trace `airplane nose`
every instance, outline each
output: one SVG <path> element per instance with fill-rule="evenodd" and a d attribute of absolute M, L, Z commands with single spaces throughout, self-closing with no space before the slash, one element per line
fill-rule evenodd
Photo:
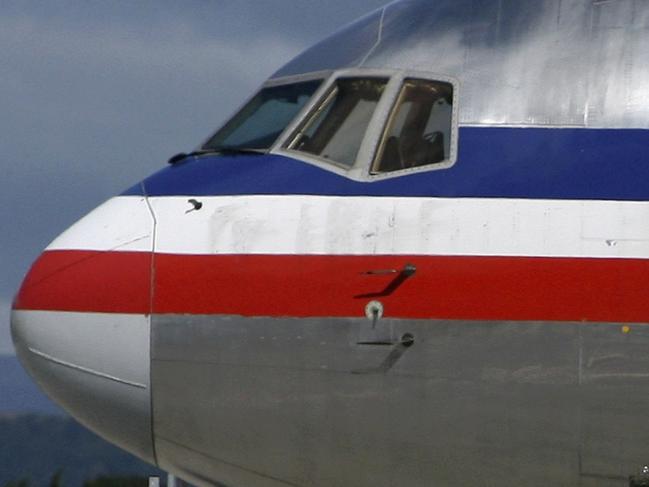
<path fill-rule="evenodd" d="M 152 446 L 148 352 L 148 323 L 145 317 L 134 317 L 14 310 L 12 314 L 12 334 L 17 354 L 24 367 L 47 394 L 83 424 L 114 443 L 148 461 L 153 462 Z"/>
<path fill-rule="evenodd" d="M 153 231 L 153 222 L 144 198 L 120 197 L 109 201 L 80 221 L 54 241 L 34 263 L 14 301 L 11 320 L 11 331 L 17 355 L 25 368 L 46 393 L 80 422 L 103 437 L 147 461 L 154 463 L 151 423 L 150 364 L 149 358 L 150 332 L 149 313 Z"/>

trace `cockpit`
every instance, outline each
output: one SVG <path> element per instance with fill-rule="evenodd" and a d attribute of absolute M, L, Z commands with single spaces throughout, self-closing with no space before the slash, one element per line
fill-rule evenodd
<path fill-rule="evenodd" d="M 220 129 L 202 146 L 199 152 L 230 151 L 276 153 L 304 161 L 357 180 L 371 180 L 397 176 L 405 173 L 443 169 L 452 166 L 456 159 L 457 115 L 455 100 L 457 83 L 447 77 L 414 72 L 356 69 L 289 77 L 269 81 Z"/>

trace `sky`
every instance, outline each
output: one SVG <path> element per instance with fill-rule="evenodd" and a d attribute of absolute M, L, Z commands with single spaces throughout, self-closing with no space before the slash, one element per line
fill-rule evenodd
<path fill-rule="evenodd" d="M 0 355 L 14 353 L 9 333 L 9 305 L 29 266 L 49 242 L 88 211 L 165 165 L 168 157 L 197 147 L 269 76 L 298 53 L 358 17 L 385 4 L 388 0 L 207 0 L 112 2 L 93 0 L 39 2 L 0 0 L 0 169 Z"/>

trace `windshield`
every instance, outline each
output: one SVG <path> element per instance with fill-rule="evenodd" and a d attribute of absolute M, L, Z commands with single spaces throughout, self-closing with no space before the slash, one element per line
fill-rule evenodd
<path fill-rule="evenodd" d="M 389 120 L 381 142 L 377 156 L 372 167 L 372 173 L 376 174 L 440 163 L 450 159 L 450 150 L 453 110 L 453 88 L 450 83 L 423 79 L 406 79 L 402 87 L 396 105 Z"/>
<path fill-rule="evenodd" d="M 313 80 L 293 84 L 264 88 L 250 101 L 222 128 L 203 145 L 202 150 L 211 151 L 223 148 L 234 149 L 269 149 L 286 127 L 309 100 L 321 84 L 323 80 Z"/>
<path fill-rule="evenodd" d="M 388 78 L 343 78 L 337 80 L 329 94 L 293 138 L 287 148 L 312 154 L 350 168 L 355 161 L 368 126 L 388 81 Z"/>

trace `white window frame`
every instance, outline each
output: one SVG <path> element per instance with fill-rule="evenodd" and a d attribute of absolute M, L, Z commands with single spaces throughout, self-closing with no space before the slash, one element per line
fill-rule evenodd
<path fill-rule="evenodd" d="M 457 160 L 457 153 L 459 122 L 459 82 L 455 79 L 444 75 L 421 71 L 354 68 L 330 72 L 328 77 L 301 111 L 287 127 L 270 149 L 272 153 L 300 160 L 354 180 L 368 182 L 394 178 L 409 174 L 447 169 L 453 166 Z M 371 170 L 374 160 L 390 121 L 390 117 L 395 109 L 404 83 L 408 79 L 444 82 L 453 85 L 453 103 L 449 153 L 449 157 L 443 161 L 394 171 L 372 174 Z M 355 161 L 351 167 L 301 151 L 287 148 L 288 144 L 293 140 L 297 132 L 320 106 L 339 78 L 387 78 L 388 82 L 369 123 Z M 292 83 L 322 77 L 324 72 L 274 79 L 263 85 L 263 87 Z"/>

